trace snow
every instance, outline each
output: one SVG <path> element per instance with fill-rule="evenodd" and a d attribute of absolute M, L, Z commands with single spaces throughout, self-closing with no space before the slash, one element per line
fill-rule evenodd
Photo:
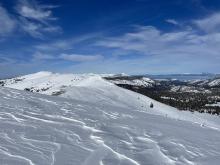
<path fill-rule="evenodd" d="M 196 93 L 211 93 L 211 91 L 203 88 L 194 87 L 186 86 L 173 86 L 170 90 L 170 91 L 175 92 L 181 92 Z"/>
<path fill-rule="evenodd" d="M 220 102 L 216 102 L 218 103 L 208 104 L 205 105 L 207 106 L 216 106 L 220 107 Z"/>
<path fill-rule="evenodd" d="M 214 79 L 202 80 L 196 80 L 190 81 L 190 84 L 202 86 L 206 86 L 206 85 L 210 87 L 216 87 L 220 85 L 220 78 L 212 78 Z"/>
<path fill-rule="evenodd" d="M 161 96 L 160 98 L 168 100 L 176 100 L 176 98 L 171 97 Z"/>
<path fill-rule="evenodd" d="M 181 165 L 195 164 L 204 165 L 218 165 L 220 161 L 220 145 L 219 141 L 220 133 L 220 117 L 206 114 L 182 112 L 137 93 L 121 88 L 105 80 L 99 75 L 84 74 L 84 75 L 43 73 L 36 75 L 31 75 L 23 76 L 24 80 L 14 83 L 10 83 L 11 80 L 7 80 L 7 86 L 12 88 L 0 87 L 0 164 L 25 164 L 36 165 L 40 164 L 44 165 L 51 164 L 58 165 L 62 164 L 81 165 L 120 165 L 124 164 L 129 165 L 164 165 L 168 164 Z M 44 88 L 48 85 L 51 88 L 46 91 L 38 91 L 46 95 L 12 89 L 11 88 L 23 89 L 29 87 L 39 88 Z M 66 91 L 58 97 L 50 96 L 53 92 L 62 88 Z M 148 107 L 152 101 L 154 108 Z"/>
<path fill-rule="evenodd" d="M 211 87 L 218 86 L 220 85 L 220 79 L 217 79 L 213 80 L 207 84 Z"/>
<path fill-rule="evenodd" d="M 133 79 L 133 80 L 119 79 L 111 80 L 109 81 L 115 84 L 123 84 L 135 86 L 138 86 L 151 87 L 155 84 L 155 80 L 154 82 L 153 80 L 149 78 L 144 77 L 141 79 Z"/>
<path fill-rule="evenodd" d="M 191 92 L 195 93 L 199 93 L 201 91 L 198 91 L 195 87 L 183 86 L 175 86 L 171 88 L 171 91 L 174 92 L 186 92 L 193 93 Z"/>
<path fill-rule="evenodd" d="M 76 86 L 83 84 L 84 82 L 83 80 L 87 81 L 88 78 L 97 76 L 99 75 L 91 74 L 80 75 L 74 74 L 62 74 L 47 72 L 38 72 L 38 73 L 27 75 L 12 79 L 4 80 L 5 84 L 4 86 L 16 89 L 24 90 L 26 88 L 32 89 L 33 92 L 39 92 L 39 93 L 51 95 L 53 92 L 58 91 L 65 88 L 65 87 Z M 16 81 L 16 79 L 22 80 L 20 81 Z"/>

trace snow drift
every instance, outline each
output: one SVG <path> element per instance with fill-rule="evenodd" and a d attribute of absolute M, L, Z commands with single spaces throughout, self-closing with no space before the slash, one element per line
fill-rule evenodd
<path fill-rule="evenodd" d="M 98 75 L 91 75 L 55 74 L 48 72 L 40 72 L 40 73 L 24 76 L 18 78 L 5 80 L 5 87 L 0 87 L 0 164 L 26 164 L 35 165 L 39 164 L 44 165 L 51 164 L 58 165 L 63 164 L 80 165 L 112 165 L 123 164 L 146 165 L 173 164 L 177 165 L 196 164 L 202 165 L 219 164 L 220 160 L 220 145 L 219 141 L 220 133 L 220 122 L 219 117 L 202 114 L 186 112 L 182 112 L 141 95 L 121 88 L 103 79 Z M 38 94 L 15 89 L 26 89 L 28 88 L 43 94 Z M 62 90 L 60 97 L 48 96 Z M 152 101 L 154 105 L 153 109 L 148 106 Z"/>

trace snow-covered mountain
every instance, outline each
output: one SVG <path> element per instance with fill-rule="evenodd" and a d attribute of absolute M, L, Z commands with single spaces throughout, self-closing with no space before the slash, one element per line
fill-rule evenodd
<path fill-rule="evenodd" d="M 220 78 L 216 78 L 216 79 L 210 81 L 208 84 L 210 87 L 220 87 Z"/>
<path fill-rule="evenodd" d="M 119 75 L 115 75 L 115 76 L 104 77 L 108 80 L 113 83 L 117 85 L 126 85 L 145 87 L 149 87 L 149 88 L 154 86 L 156 83 L 155 81 L 149 78 L 141 76 L 128 76 L 122 75 L 124 76 Z"/>
<path fill-rule="evenodd" d="M 65 88 L 73 86 L 84 86 L 91 77 L 94 78 L 101 78 L 100 76 L 92 74 L 84 74 L 86 75 L 80 74 L 81 75 L 73 74 L 61 74 L 48 72 L 42 71 L 44 72 L 40 72 L 23 76 L 18 77 L 10 79 L 2 80 L 2 85 L 3 83 L 5 87 L 8 87 L 16 89 L 25 90 L 33 92 L 42 93 L 40 94 L 54 95 L 61 93 L 65 90 Z"/>
<path fill-rule="evenodd" d="M 209 88 L 214 87 L 220 87 L 220 78 L 212 78 L 214 79 L 200 80 L 194 80 L 189 82 L 189 84 L 194 85 L 205 87 L 211 87 Z"/>
<path fill-rule="evenodd" d="M 12 79 L 4 80 L 4 87 L 0 87 L 0 164 L 17 164 L 44 165 L 51 164 L 58 165 L 62 164 L 81 165 L 115 165 L 119 164 L 128 165 L 132 164 L 137 165 L 164 165 L 168 164 L 181 165 L 193 164 L 210 165 L 208 164 L 217 165 L 220 160 L 220 145 L 219 141 L 220 133 L 220 121 L 219 117 L 205 114 L 182 112 L 137 93 L 121 88 L 103 79 L 102 76 L 90 74 L 79 75 L 69 74 L 56 74 L 48 72 L 42 72 L 34 74 L 28 75 Z M 29 89 L 40 94 L 24 91 Z M 59 97 L 47 95 L 56 95 L 60 93 Z M 154 107 L 150 108 L 150 103 L 153 103 Z"/>

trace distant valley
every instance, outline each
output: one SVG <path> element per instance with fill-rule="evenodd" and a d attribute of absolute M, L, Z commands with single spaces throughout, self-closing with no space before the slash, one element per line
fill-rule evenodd
<path fill-rule="evenodd" d="M 220 115 L 220 105 L 219 107 L 220 99 L 220 78 L 218 75 L 208 74 L 190 75 L 192 74 L 182 74 L 184 75 L 178 74 L 180 75 L 169 75 L 147 76 L 149 77 L 143 76 L 132 76 L 118 75 L 110 77 L 104 77 L 109 81 L 119 86 L 142 94 L 161 102 L 177 108 L 181 110 L 188 110 L 194 112 L 194 111 L 210 113 Z M 152 79 L 153 76 L 156 79 Z"/>

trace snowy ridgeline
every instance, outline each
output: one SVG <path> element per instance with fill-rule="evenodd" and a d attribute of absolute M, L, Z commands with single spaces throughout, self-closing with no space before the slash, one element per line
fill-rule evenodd
<path fill-rule="evenodd" d="M 64 92 L 58 97 L 38 94 L 12 89 L 5 87 L 0 87 L 0 164 L 4 164 L 23 165 L 28 164 L 33 165 L 46 165 L 52 164 L 59 165 L 63 164 L 80 165 L 152 165 L 164 165 L 168 164 L 181 165 L 193 164 L 204 165 L 218 165 L 220 161 L 220 145 L 219 141 L 220 133 L 220 121 L 219 117 L 206 114 L 202 114 L 178 111 L 174 108 L 162 104 L 142 95 L 123 89 L 103 80 L 100 76 L 94 75 L 75 75 L 76 81 L 67 86 L 67 75 L 56 75 L 49 73 L 38 73 L 15 83 L 18 89 L 33 87 L 35 89 L 48 83 L 50 87 L 47 94 L 51 94 L 60 88 L 65 83 Z M 154 105 L 153 109 L 149 106 L 152 101 Z M 70 82 L 74 78 L 70 77 Z"/>

